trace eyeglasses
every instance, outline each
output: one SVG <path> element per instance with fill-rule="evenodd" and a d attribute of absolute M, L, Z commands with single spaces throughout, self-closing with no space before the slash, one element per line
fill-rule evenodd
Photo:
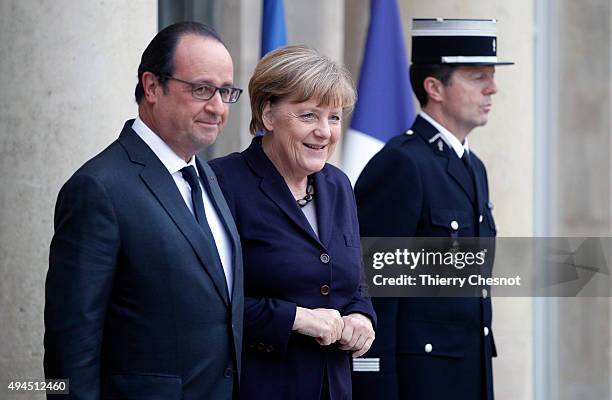
<path fill-rule="evenodd" d="M 163 75 L 165 78 L 177 81 L 189 85 L 192 91 L 192 95 L 195 99 L 202 100 L 210 100 L 215 94 L 218 91 L 220 95 L 222 102 L 227 103 L 233 103 L 237 102 L 243 90 L 239 88 L 231 87 L 218 87 L 209 84 L 196 82 L 191 82 L 179 79 L 169 75 Z"/>

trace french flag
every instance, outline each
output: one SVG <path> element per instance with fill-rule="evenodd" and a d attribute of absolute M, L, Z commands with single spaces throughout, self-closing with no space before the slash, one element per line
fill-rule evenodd
<path fill-rule="evenodd" d="M 377 153 L 390 138 L 407 130 L 412 124 L 415 118 L 415 111 L 409 77 L 409 73 L 397 0 L 370 0 L 370 21 L 358 87 L 358 100 L 355 107 L 351 124 L 345 136 L 343 152 L 343 169 L 354 185 L 359 175 L 371 157 Z"/>
<path fill-rule="evenodd" d="M 283 0 L 263 0 L 262 22 L 261 43 L 261 57 L 274 50 L 287 44 L 287 39 Z"/>

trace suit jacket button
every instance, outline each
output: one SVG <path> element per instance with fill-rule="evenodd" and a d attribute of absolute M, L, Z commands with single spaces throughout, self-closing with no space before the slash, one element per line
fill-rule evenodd
<path fill-rule="evenodd" d="M 488 297 L 488 293 L 487 289 L 482 289 L 482 295 L 483 299 L 486 299 Z"/>
<path fill-rule="evenodd" d="M 489 328 L 485 326 L 484 329 L 484 335 L 485 337 L 489 335 Z"/>
<path fill-rule="evenodd" d="M 452 220 L 454 221 L 451 221 L 450 225 L 453 230 L 458 230 L 459 228 L 459 224 L 456 220 Z"/>
<path fill-rule="evenodd" d="M 482 223 L 483 221 L 483 216 L 484 215 L 480 214 L 479 219 L 479 223 Z"/>
<path fill-rule="evenodd" d="M 229 367 L 225 369 L 224 373 L 224 377 L 227 378 L 232 378 L 233 374 L 233 371 L 231 367 Z"/>
<path fill-rule="evenodd" d="M 328 264 L 330 261 L 330 256 L 326 253 L 322 253 L 320 256 L 320 261 L 325 264 Z"/>
<path fill-rule="evenodd" d="M 321 294 L 325 296 L 329 294 L 330 290 L 330 286 L 326 285 L 322 285 L 320 289 Z"/>
<path fill-rule="evenodd" d="M 432 344 L 428 343 L 426 344 L 424 349 L 426 353 L 431 353 L 433 349 L 433 348 Z"/>
<path fill-rule="evenodd" d="M 406 131 L 405 134 L 410 136 L 414 134 L 414 131 L 410 129 Z"/>

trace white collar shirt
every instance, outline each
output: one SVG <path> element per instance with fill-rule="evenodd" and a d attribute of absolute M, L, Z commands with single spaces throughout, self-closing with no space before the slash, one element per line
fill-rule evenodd
<path fill-rule="evenodd" d="M 193 213 L 193 206 L 191 198 L 191 189 L 188 183 L 182 176 L 181 169 L 187 166 L 193 166 L 199 177 L 199 172 L 196 165 L 196 158 L 194 155 L 189 162 L 186 162 L 180 157 L 155 133 L 137 116 L 133 124 L 132 128 L 154 153 L 166 168 L 171 175 L 189 210 Z M 233 256 L 232 245 L 228 235 L 207 191 L 203 185 L 200 178 L 200 183 L 206 216 L 209 225 L 214 238 L 215 242 L 223 268 L 225 276 L 230 299 L 231 299 L 233 278 L 232 273 L 232 262 Z"/>
<path fill-rule="evenodd" d="M 452 148 L 459 158 L 461 158 L 466 150 L 469 155 L 468 137 L 466 137 L 463 144 L 454 135 L 425 112 L 421 110 L 420 115 L 423 118 L 436 128 L 440 134 L 443 141 L 451 148 Z"/>

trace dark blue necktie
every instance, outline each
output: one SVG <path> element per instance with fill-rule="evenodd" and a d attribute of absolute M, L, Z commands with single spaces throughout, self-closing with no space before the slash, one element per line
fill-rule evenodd
<path fill-rule="evenodd" d="M 206 243 L 209 247 L 212 256 L 221 272 L 226 279 L 227 284 L 227 277 L 226 277 L 215 240 L 207 220 L 203 200 L 202 192 L 198 176 L 194 167 L 192 166 L 187 166 L 181 169 L 182 176 L 188 183 L 191 189 L 191 196 L 195 219 L 196 219 L 206 239 Z"/>
<path fill-rule="evenodd" d="M 181 169 L 181 171 L 183 177 L 189 185 L 191 189 L 191 197 L 195 218 L 207 237 L 216 249 L 216 245 L 209 225 L 207 221 L 199 179 L 195 169 L 193 166 L 187 166 Z"/>
<path fill-rule="evenodd" d="M 464 149 L 464 152 L 461 158 L 461 160 L 466 168 L 473 185 L 474 185 L 474 190 L 476 190 L 475 185 L 475 176 L 471 158 L 470 154 L 466 151 Z"/>
<path fill-rule="evenodd" d="M 469 154 L 465 149 L 461 158 L 461 159 L 464 164 L 468 169 L 468 171 L 472 172 L 471 159 L 470 155 Z"/>
<path fill-rule="evenodd" d="M 474 195 L 476 200 L 473 204 L 475 220 L 475 232 L 476 232 L 475 236 L 479 236 L 479 227 L 480 219 L 479 221 L 480 212 L 479 201 L 480 203 L 478 189 L 476 182 L 476 177 L 473 166 L 470 154 L 465 149 L 463 155 L 461 158 L 469 174 L 472 185 Z"/>

